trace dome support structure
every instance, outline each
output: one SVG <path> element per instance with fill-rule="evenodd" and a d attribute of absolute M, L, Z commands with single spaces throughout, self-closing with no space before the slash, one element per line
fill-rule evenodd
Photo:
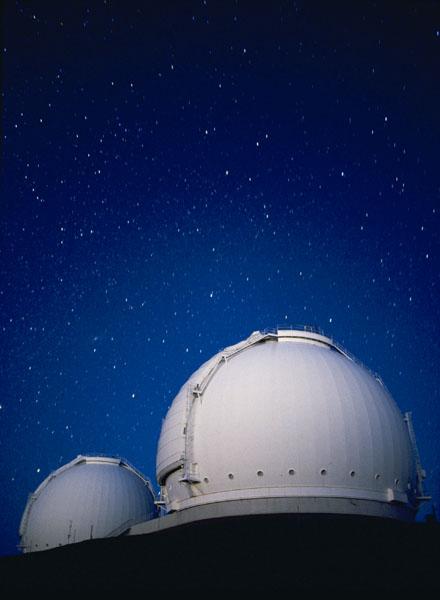
<path fill-rule="evenodd" d="M 423 468 L 422 470 L 419 454 L 414 430 L 412 422 L 411 412 L 406 412 L 404 418 L 407 425 L 412 448 L 414 459 L 416 465 L 417 479 L 417 491 L 418 495 L 416 497 L 417 502 L 422 502 L 431 500 L 433 498 L 430 496 L 425 494 L 423 487 L 423 482 L 426 477 L 426 472 Z"/>

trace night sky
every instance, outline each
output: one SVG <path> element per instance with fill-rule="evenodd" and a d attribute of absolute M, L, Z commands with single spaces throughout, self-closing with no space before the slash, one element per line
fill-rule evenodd
<path fill-rule="evenodd" d="M 0 487 L 0 554 L 15 554 L 21 516 L 28 496 L 51 472 L 83 452 L 124 456 L 154 482 L 156 449 L 162 421 L 175 395 L 193 371 L 216 352 L 249 336 L 255 330 L 295 324 L 317 325 L 381 376 L 402 411 L 411 412 L 427 486 L 438 508 L 440 497 L 440 254 L 440 6 L 438 2 L 130 1 L 105 0 L 65 2 L 3 1 L 2 26 L 2 139 L 0 261 Z M 431 512 L 432 502 L 418 516 Z"/>

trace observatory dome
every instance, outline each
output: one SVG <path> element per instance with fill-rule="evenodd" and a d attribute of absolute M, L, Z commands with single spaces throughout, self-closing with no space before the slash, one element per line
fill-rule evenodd
<path fill-rule="evenodd" d="M 379 376 L 372 373 L 344 349 L 316 328 L 297 328 L 253 333 L 248 339 L 217 354 L 194 373 L 176 396 L 163 423 L 157 451 L 156 475 L 168 512 L 228 502 L 253 502 L 260 512 L 336 513 L 381 516 L 406 520 L 413 519 L 422 495 L 409 416 L 403 416 Z"/>
<path fill-rule="evenodd" d="M 89 539 L 117 536 L 132 525 L 155 518 L 157 514 L 154 493 L 149 482 L 136 469 L 123 459 L 98 456 L 80 456 L 49 475 L 29 498 L 22 519 L 19 532 L 23 551 L 28 552 L 44 550 Z"/>

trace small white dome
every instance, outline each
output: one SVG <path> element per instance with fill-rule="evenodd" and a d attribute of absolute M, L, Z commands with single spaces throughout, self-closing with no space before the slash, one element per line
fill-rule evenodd
<path fill-rule="evenodd" d="M 291 512 L 343 512 L 412 519 L 417 507 L 417 475 L 410 435 L 404 418 L 382 381 L 331 340 L 318 331 L 306 328 L 302 330 L 280 330 L 270 333 L 255 332 L 249 339 L 217 354 L 197 371 L 180 390 L 164 420 L 158 447 L 156 472 L 168 512 L 213 503 L 236 500 L 274 498 L 290 499 Z"/>
<path fill-rule="evenodd" d="M 89 539 L 117 536 L 132 525 L 157 517 L 154 493 L 148 481 L 137 470 L 123 459 L 98 456 L 80 456 L 49 475 L 29 498 L 20 526 L 21 547 L 24 552 L 40 551 Z"/>

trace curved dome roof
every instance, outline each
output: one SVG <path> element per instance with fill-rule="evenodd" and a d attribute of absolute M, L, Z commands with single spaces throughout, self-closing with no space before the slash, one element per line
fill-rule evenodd
<path fill-rule="evenodd" d="M 408 428 L 400 411 L 381 380 L 318 330 L 278 330 L 272 333 L 255 332 L 250 338 L 217 354 L 193 374 L 177 395 L 163 423 L 158 449 L 156 473 L 169 512 L 221 501 L 266 498 L 290 499 L 289 510 L 297 512 L 346 512 L 412 519 L 416 508 L 417 476 Z"/>
<path fill-rule="evenodd" d="M 98 456 L 80 456 L 49 475 L 29 498 L 20 526 L 21 547 L 24 552 L 40 551 L 93 538 L 117 536 L 130 526 L 157 517 L 157 512 L 154 500 L 154 494 L 150 484 L 136 469 L 123 459 Z"/>

